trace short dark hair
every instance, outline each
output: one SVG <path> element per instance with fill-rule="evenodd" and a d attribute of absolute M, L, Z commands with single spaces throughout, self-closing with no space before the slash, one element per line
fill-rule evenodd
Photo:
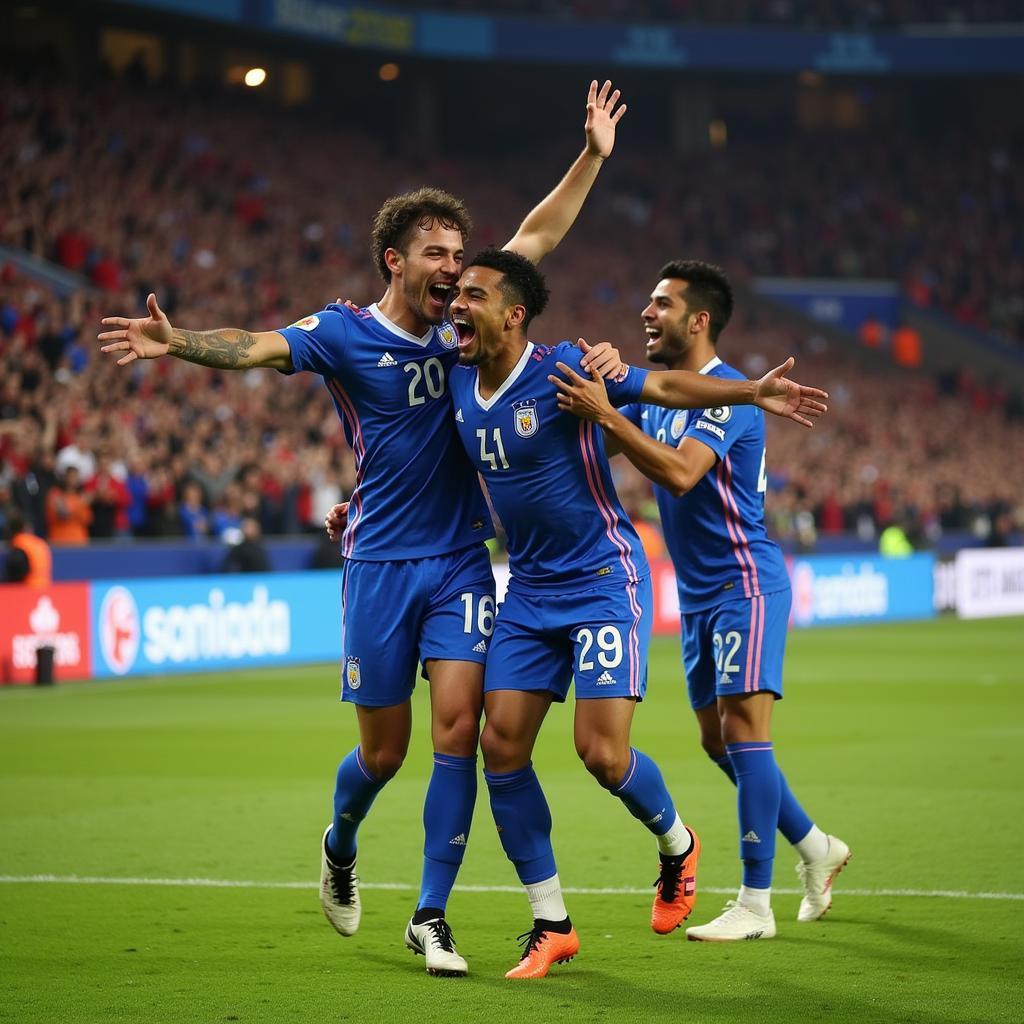
<path fill-rule="evenodd" d="M 413 232 L 418 226 L 428 230 L 437 223 L 446 228 L 459 230 L 465 242 L 472 228 L 472 221 L 462 201 L 443 190 L 431 187 L 422 187 L 414 191 L 389 198 L 376 214 L 372 228 L 371 245 L 373 259 L 384 280 L 390 284 L 391 274 L 383 256 L 390 247 L 405 254 Z"/>
<path fill-rule="evenodd" d="M 526 311 L 523 328 L 527 328 L 532 320 L 543 312 L 547 305 L 550 295 L 543 275 L 531 260 L 513 251 L 490 247 L 479 252 L 463 267 L 479 266 L 497 271 L 503 276 L 499 286 L 503 295 L 510 303 L 523 305 Z"/>
<path fill-rule="evenodd" d="M 719 335 L 728 323 L 733 311 L 734 297 L 731 285 L 724 271 L 721 267 L 698 260 L 675 260 L 665 264 L 659 271 L 659 280 L 668 278 L 685 281 L 689 286 L 686 293 L 687 306 L 692 311 L 703 309 L 709 313 L 709 335 L 712 342 L 716 343 Z"/>

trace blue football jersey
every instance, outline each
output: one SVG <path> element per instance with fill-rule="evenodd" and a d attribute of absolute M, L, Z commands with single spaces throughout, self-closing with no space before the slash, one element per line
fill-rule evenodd
<path fill-rule="evenodd" d="M 714 450 L 718 463 L 687 494 L 677 498 L 661 487 L 655 486 L 665 540 L 676 570 L 681 611 L 689 612 L 708 608 L 729 597 L 754 597 L 790 587 L 782 552 L 767 536 L 764 518 L 766 484 L 764 412 L 751 404 L 698 410 L 672 410 L 646 404 L 631 406 L 622 411 L 649 436 L 677 447 L 686 436 L 696 438 Z M 700 372 L 727 379 L 745 379 L 742 373 L 715 358 Z"/>
<path fill-rule="evenodd" d="M 456 330 L 447 322 L 418 338 L 395 325 L 374 306 L 358 310 L 334 304 L 280 331 L 289 344 L 294 370 L 320 373 L 331 394 L 356 460 L 356 485 L 350 500 L 348 524 L 341 545 L 346 558 L 370 561 L 399 560 L 443 555 L 494 536 L 490 516 L 475 472 L 460 443 L 452 419 L 449 378 L 458 361 Z"/>
<path fill-rule="evenodd" d="M 580 365 L 582 353 L 570 342 L 551 347 L 529 344 L 505 383 L 487 400 L 481 399 L 476 367 L 461 367 L 452 373 L 451 382 L 457 428 L 466 452 L 482 474 L 495 509 L 507 534 L 512 585 L 572 589 L 618 579 L 637 581 L 650 573 L 641 543 L 616 494 L 605 454 L 602 432 L 595 425 L 557 408 L 557 390 L 547 379 L 560 360 L 586 376 Z M 638 399 L 647 371 L 631 367 L 622 380 L 606 382 L 611 401 L 618 406 Z"/>

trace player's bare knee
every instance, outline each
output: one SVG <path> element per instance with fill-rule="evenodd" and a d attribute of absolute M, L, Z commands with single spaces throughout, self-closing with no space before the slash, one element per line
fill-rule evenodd
<path fill-rule="evenodd" d="M 458 757 L 471 757 L 476 754 L 480 738 L 478 719 L 470 713 L 445 722 L 434 724 L 434 748 L 437 752 Z"/>
<path fill-rule="evenodd" d="M 377 779 L 382 781 L 390 779 L 396 775 L 404 762 L 406 749 L 395 747 L 384 747 L 373 750 L 367 750 L 363 747 L 363 758 L 367 768 Z"/>
<path fill-rule="evenodd" d="M 513 732 L 502 728 L 496 720 L 489 718 L 480 736 L 480 748 L 486 770 L 498 773 L 514 771 L 524 766 L 529 759 L 528 752 L 524 754 L 521 743 L 516 738 Z"/>
<path fill-rule="evenodd" d="M 713 760 L 717 760 L 725 756 L 725 743 L 721 731 L 719 730 L 713 733 L 702 732 L 700 739 L 701 746 L 707 755 Z"/>
<path fill-rule="evenodd" d="M 588 772 L 605 788 L 613 788 L 621 782 L 628 768 L 629 762 L 629 747 L 620 750 L 615 746 L 599 743 L 578 746 L 577 751 Z"/>

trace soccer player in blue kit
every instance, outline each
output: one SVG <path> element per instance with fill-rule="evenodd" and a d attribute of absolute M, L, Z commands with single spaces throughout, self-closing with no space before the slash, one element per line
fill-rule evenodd
<path fill-rule="evenodd" d="M 482 700 L 483 664 L 494 617 L 494 583 L 484 542 L 494 531 L 475 471 L 459 445 L 452 416 L 448 379 L 458 359 L 456 330 L 444 320 L 450 291 L 459 276 L 470 220 L 461 202 L 435 188 L 388 199 L 376 217 L 372 239 L 374 260 L 388 287 L 380 301 L 362 310 L 336 303 L 281 330 L 253 333 L 235 328 L 198 332 L 174 328 L 150 294 L 147 318 L 105 317 L 104 352 L 118 355 L 118 365 L 169 355 L 219 369 L 273 368 L 286 373 L 303 370 L 320 374 L 330 392 L 356 459 L 356 485 L 341 548 L 346 558 L 343 576 L 342 699 L 356 704 L 360 742 L 342 762 L 337 772 L 333 819 L 321 842 L 321 901 L 325 914 L 340 935 L 351 936 L 358 928 L 361 912 L 356 867 L 356 833 L 374 799 L 404 761 L 411 733 L 411 695 L 419 662 L 430 684 L 434 765 L 424 805 L 425 853 L 420 897 L 405 935 L 406 946 L 424 955 L 429 973 L 460 976 L 469 972 L 445 919 L 446 903 L 465 851 L 477 789 L 476 758 Z M 508 246 L 535 261 L 554 248 L 571 226 L 614 143 L 616 127 L 626 109 L 608 81 L 599 91 L 594 81 L 587 96 L 586 147 L 557 188 L 529 214 Z"/>
<path fill-rule="evenodd" d="M 678 814 L 656 763 L 629 744 L 635 704 L 645 695 L 652 602 L 649 569 L 639 540 L 615 493 L 599 429 L 563 411 L 552 373 L 581 370 L 581 352 L 568 341 L 552 348 L 532 344 L 527 337 L 528 324 L 544 309 L 548 296 L 542 275 L 528 259 L 508 251 L 484 250 L 467 267 L 453 290 L 449 318 L 458 332 L 460 366 L 449 377 L 459 436 L 468 455 L 481 474 L 508 538 L 511 581 L 491 638 L 484 683 L 486 723 L 480 740 L 490 801 L 503 846 L 526 889 L 534 919 L 519 963 L 506 978 L 543 978 L 553 963 L 572 959 L 580 945 L 564 905 L 550 839 L 551 817 L 531 760 L 534 743 L 552 701 L 564 701 L 571 678 L 576 686 L 575 747 L 590 773 L 657 837 L 662 866 L 651 918 L 653 930 L 663 934 L 676 929 L 692 910 L 700 843 Z M 680 407 L 758 401 L 774 411 L 802 418 L 822 410 L 813 392 L 783 378 L 781 367 L 758 382 L 719 380 L 693 373 L 654 372 L 628 367 L 620 377 L 607 383 L 607 395 L 615 405 L 643 400 Z"/>
<path fill-rule="evenodd" d="M 654 482 L 667 547 L 676 569 L 681 612 L 683 657 L 690 699 L 698 720 L 703 748 L 737 787 L 742 884 L 737 898 L 712 922 L 687 929 L 688 938 L 706 942 L 774 937 L 775 923 L 770 901 L 776 827 L 796 848 L 801 858 L 797 868 L 805 889 L 797 920 L 816 921 L 831 907 L 831 883 L 851 855 L 846 843 L 816 827 L 793 795 L 775 761 L 770 729 L 773 702 L 782 696 L 782 667 L 790 604 L 790 582 L 780 549 L 767 536 L 764 520 L 766 482 L 764 416 L 758 408 L 717 403 L 691 414 L 639 403 L 616 412 L 613 394 L 599 382 L 577 378 L 566 392 L 574 412 L 602 428 L 609 443 Z M 722 270 L 697 260 L 666 263 L 642 316 L 648 338 L 647 357 L 652 362 L 722 380 L 744 380 L 744 375 L 718 358 L 717 341 L 731 314 L 734 294 Z"/>

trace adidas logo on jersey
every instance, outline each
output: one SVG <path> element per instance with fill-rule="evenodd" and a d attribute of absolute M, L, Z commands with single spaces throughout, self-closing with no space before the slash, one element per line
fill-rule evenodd
<path fill-rule="evenodd" d="M 466 846 L 467 841 L 464 833 L 459 834 L 450 840 L 450 845 L 455 845 Z"/>
<path fill-rule="evenodd" d="M 393 357 L 390 352 L 385 351 L 385 352 L 380 359 L 377 364 L 378 367 L 389 367 L 398 365 L 396 360 Z"/>
<path fill-rule="evenodd" d="M 610 674 L 608 671 L 604 671 L 598 678 L 595 685 L 602 686 L 613 685 L 617 682 Z"/>
<path fill-rule="evenodd" d="M 455 420 L 460 423 L 464 423 L 463 413 L 461 408 L 459 408 L 456 413 Z"/>
<path fill-rule="evenodd" d="M 742 841 L 751 843 L 760 844 L 761 841 L 755 831 L 750 830 L 742 837 Z"/>
<path fill-rule="evenodd" d="M 473 652 L 480 653 L 487 653 L 487 645 L 486 640 L 481 640 L 472 648 Z"/>

